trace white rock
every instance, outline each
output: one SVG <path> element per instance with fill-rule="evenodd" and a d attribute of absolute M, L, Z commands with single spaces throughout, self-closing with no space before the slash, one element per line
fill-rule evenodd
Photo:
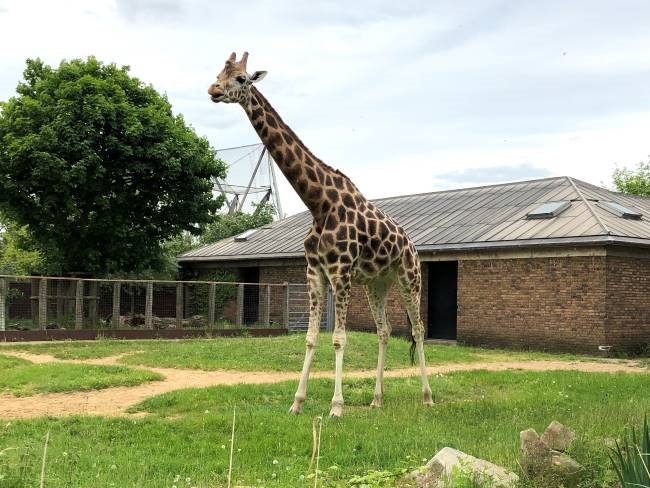
<path fill-rule="evenodd" d="M 518 480 L 517 475 L 499 466 L 449 447 L 445 447 L 441 450 L 424 466 L 408 474 L 406 479 L 415 484 L 411 485 L 406 484 L 401 486 L 414 486 L 418 488 L 435 488 L 446 486 L 444 481 L 451 479 L 460 472 L 473 477 L 480 482 L 489 482 L 495 488 L 511 488 Z"/>

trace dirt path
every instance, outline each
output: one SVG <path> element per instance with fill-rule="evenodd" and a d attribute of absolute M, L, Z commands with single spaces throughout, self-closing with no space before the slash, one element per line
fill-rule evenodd
<path fill-rule="evenodd" d="M 299 372 L 271 372 L 205 371 L 201 370 L 141 367 L 162 374 L 165 379 L 133 387 L 117 387 L 85 392 L 40 394 L 28 397 L 16 397 L 9 395 L 0 395 L 0 418 L 5 419 L 27 418 L 41 416 L 93 415 L 114 416 L 129 415 L 125 412 L 129 407 L 150 397 L 171 391 L 187 388 L 199 388 L 220 385 L 249 384 L 268 384 L 299 379 Z M 516 370 L 539 371 L 569 370 L 587 372 L 607 372 L 648 373 L 648 370 L 631 361 L 602 362 L 578 361 L 504 361 L 492 362 L 459 363 L 428 367 L 429 375 L 459 371 L 485 370 L 490 371 Z M 116 365 L 124 354 L 97 359 L 83 360 L 61 360 L 46 354 L 32 354 L 23 352 L 3 351 L 2 354 L 18 357 L 37 363 L 59 362 L 78 363 L 101 365 Z M 384 376 L 389 378 L 415 376 L 419 371 L 415 368 L 387 370 Z M 345 376 L 349 378 L 370 378 L 375 376 L 375 370 L 347 372 Z M 312 372 L 312 378 L 333 378 L 333 372 Z M 133 368 L 140 367 L 128 365 Z"/>

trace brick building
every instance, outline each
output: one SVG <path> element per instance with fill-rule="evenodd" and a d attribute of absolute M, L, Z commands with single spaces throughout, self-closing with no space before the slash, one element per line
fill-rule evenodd
<path fill-rule="evenodd" d="M 462 343 L 594 352 L 603 344 L 622 349 L 639 349 L 650 344 L 650 199 L 620 194 L 568 177 L 558 177 L 530 181 L 380 199 L 373 202 L 397 219 L 418 247 L 423 269 L 422 315 L 430 338 L 456 339 Z M 237 238 L 230 238 L 189 252 L 179 257 L 179 262 L 187 271 L 198 275 L 210 269 L 228 267 L 237 271 L 242 280 L 265 283 L 305 283 L 305 267 L 302 240 L 312 222 L 309 213 L 303 212 Z M 348 329 L 375 330 L 363 289 L 355 285 L 348 315 Z M 396 333 L 406 333 L 406 315 L 395 290 L 391 290 L 387 312 Z"/>

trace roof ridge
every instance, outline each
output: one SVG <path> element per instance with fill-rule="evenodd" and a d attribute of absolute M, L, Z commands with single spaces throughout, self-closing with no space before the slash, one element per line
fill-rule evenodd
<path fill-rule="evenodd" d="M 454 189 L 440 190 L 411 194 L 406 194 L 377 198 L 368 199 L 374 202 L 388 199 L 412 197 L 455 192 L 497 187 L 511 185 L 545 181 L 552 180 L 560 180 L 568 177 L 564 176 L 550 176 L 552 177 L 539 178 L 535 178 L 527 180 L 523 180 L 485 185 L 479 185 L 471 187 L 458 188 Z"/>
<path fill-rule="evenodd" d="M 613 235 L 609 229 L 602 220 L 597 214 L 589 201 L 583 194 L 571 177 L 566 176 L 567 181 L 569 182 L 577 193 L 579 197 L 585 204 L 598 223 L 604 231 L 608 236 Z"/>
<path fill-rule="evenodd" d="M 640 195 L 613 190 L 608 188 L 599 186 L 579 179 L 573 178 L 576 182 L 578 182 L 582 185 L 586 185 L 597 190 L 603 190 L 615 196 L 619 196 L 625 198 L 637 198 L 648 201 L 650 204 L 650 196 Z"/>

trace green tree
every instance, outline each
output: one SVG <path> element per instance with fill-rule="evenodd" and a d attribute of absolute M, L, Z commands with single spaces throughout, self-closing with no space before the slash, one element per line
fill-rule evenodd
<path fill-rule="evenodd" d="M 276 212 L 274 206 L 270 204 L 262 204 L 257 207 L 253 213 L 236 212 L 232 214 L 219 214 L 212 223 L 206 225 L 199 239 L 201 244 L 208 244 L 233 236 L 243 233 L 247 230 L 261 227 L 272 222 Z"/>
<path fill-rule="evenodd" d="M 225 177 L 226 166 L 216 156 L 206 139 L 197 136 L 180 115 L 174 115 L 167 98 L 129 74 L 129 68 L 102 63 L 91 57 L 86 60 L 63 61 L 56 70 L 37 60 L 27 60 L 23 81 L 18 84 L 16 96 L 3 103 L 0 108 L 0 210 L 20 227 L 26 227 L 41 253 L 59 266 L 57 272 L 82 271 L 97 273 L 135 272 L 163 267 L 162 242 L 183 232 L 198 235 L 203 227 L 212 221 L 223 200 L 212 195 L 212 177 Z"/>
<path fill-rule="evenodd" d="M 28 233 L 25 227 L 19 227 L 11 223 L 0 223 L 0 274 L 25 275 L 44 272 L 47 266 L 40 252 L 34 249 Z"/>
<path fill-rule="evenodd" d="M 613 176 L 614 185 L 618 191 L 631 194 L 643 196 L 650 196 L 650 162 L 646 163 L 639 163 L 635 171 L 627 168 L 618 168 L 614 171 Z"/>

